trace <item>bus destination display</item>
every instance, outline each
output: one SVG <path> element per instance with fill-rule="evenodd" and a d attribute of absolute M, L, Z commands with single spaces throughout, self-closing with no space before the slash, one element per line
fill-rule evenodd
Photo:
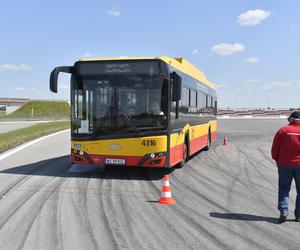
<path fill-rule="evenodd" d="M 86 76 L 87 75 L 111 74 L 143 74 L 152 75 L 157 74 L 161 71 L 159 69 L 159 65 L 158 61 L 126 61 L 128 62 L 121 61 L 123 62 L 113 61 L 106 62 L 101 61 L 103 62 L 82 62 L 78 64 L 79 71 L 80 75 Z"/>

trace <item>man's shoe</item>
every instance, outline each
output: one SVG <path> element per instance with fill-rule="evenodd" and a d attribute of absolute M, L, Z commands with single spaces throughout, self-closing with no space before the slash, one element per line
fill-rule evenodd
<path fill-rule="evenodd" d="M 300 218 L 296 218 L 295 220 L 296 222 L 300 222 Z"/>
<path fill-rule="evenodd" d="M 285 214 L 284 213 L 280 214 L 280 218 L 279 216 L 278 222 L 279 224 L 284 223 L 287 219 L 288 214 Z"/>

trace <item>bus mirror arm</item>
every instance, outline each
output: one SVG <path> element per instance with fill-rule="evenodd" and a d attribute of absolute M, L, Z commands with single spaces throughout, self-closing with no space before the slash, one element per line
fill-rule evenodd
<path fill-rule="evenodd" d="M 181 95 L 182 83 L 182 79 L 180 75 L 178 75 L 175 71 L 170 74 L 170 77 L 173 84 L 172 85 L 172 100 L 173 102 L 177 102 L 181 100 Z"/>
<path fill-rule="evenodd" d="M 75 68 L 71 66 L 59 66 L 61 67 L 57 67 L 51 72 L 50 77 L 50 90 L 55 93 L 57 93 L 57 89 L 58 75 L 60 72 L 73 74 L 75 72 Z"/>
<path fill-rule="evenodd" d="M 179 119 L 179 101 L 176 102 L 176 106 L 175 109 L 176 107 L 175 112 L 175 119 Z"/>

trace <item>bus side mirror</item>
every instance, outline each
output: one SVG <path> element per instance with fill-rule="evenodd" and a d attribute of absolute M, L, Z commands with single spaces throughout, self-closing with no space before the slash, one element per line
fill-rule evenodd
<path fill-rule="evenodd" d="M 177 102 L 181 100 L 181 94 L 182 84 L 182 80 L 181 76 L 179 76 L 176 72 L 172 72 L 170 75 L 170 77 L 173 83 L 172 94 L 172 100 L 173 102 Z"/>
<path fill-rule="evenodd" d="M 57 93 L 57 89 L 58 75 L 60 72 L 66 73 L 70 73 L 71 74 L 75 72 L 75 68 L 70 66 L 59 66 L 61 67 L 57 67 L 51 72 L 50 77 L 50 89 L 52 92 Z"/>

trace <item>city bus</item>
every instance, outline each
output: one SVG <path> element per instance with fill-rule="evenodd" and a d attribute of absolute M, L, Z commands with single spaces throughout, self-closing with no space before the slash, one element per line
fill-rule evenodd
<path fill-rule="evenodd" d="M 60 72 L 71 74 L 71 158 L 73 164 L 96 164 L 100 166 L 114 166 L 125 167 L 129 166 L 158 168 L 171 167 L 183 167 L 190 156 L 202 149 L 208 149 L 217 136 L 217 125 L 216 116 L 217 106 L 216 85 L 208 80 L 202 71 L 185 59 L 181 58 L 163 57 L 123 58 L 111 58 L 81 59 L 72 66 L 66 66 L 56 67 L 50 74 L 50 91 L 57 93 L 58 76 Z"/>

